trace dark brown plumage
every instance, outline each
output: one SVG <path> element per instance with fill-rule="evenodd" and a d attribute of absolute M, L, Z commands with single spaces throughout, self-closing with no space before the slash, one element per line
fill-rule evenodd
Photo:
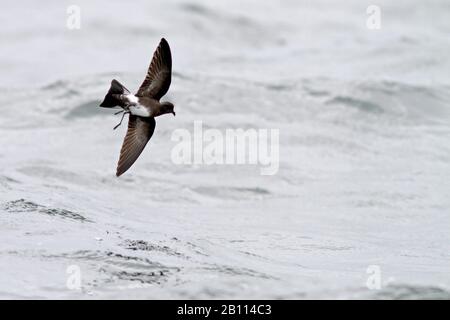
<path fill-rule="evenodd" d="M 139 156 L 152 136 L 156 125 L 155 117 L 168 113 L 175 115 L 173 103 L 167 102 L 160 102 L 161 97 L 165 95 L 170 87 L 171 81 L 172 59 L 169 45 L 166 40 L 162 38 L 153 56 L 145 78 L 137 93 L 133 95 L 121 84 L 116 80 L 112 80 L 110 88 L 104 100 L 100 105 L 102 107 L 111 108 L 117 106 L 122 107 L 124 112 L 129 114 L 128 130 L 123 142 L 117 167 L 116 175 L 120 176 L 132 166 Z"/>
<path fill-rule="evenodd" d="M 171 79 L 172 61 L 170 47 L 166 40 L 162 38 L 159 45 L 154 54 L 146 76 L 137 93 L 136 96 L 141 97 L 149 97 L 158 100 L 167 93 L 171 83 Z"/>
<path fill-rule="evenodd" d="M 116 176 L 120 176 L 129 169 L 139 156 L 143 150 L 153 134 L 156 124 L 154 117 L 141 117 L 130 115 L 129 117 L 128 128 L 120 153 L 119 161 L 117 167 Z"/>

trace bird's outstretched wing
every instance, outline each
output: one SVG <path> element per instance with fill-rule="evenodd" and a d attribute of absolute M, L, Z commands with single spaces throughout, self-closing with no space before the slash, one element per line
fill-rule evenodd
<path fill-rule="evenodd" d="M 158 100 L 167 93 L 171 83 L 172 57 L 169 45 L 166 40 L 162 38 L 157 49 L 155 51 L 150 65 L 145 79 L 141 85 L 136 95 L 137 96 L 152 98 Z"/>
<path fill-rule="evenodd" d="M 152 117 L 141 117 L 133 115 L 129 115 L 128 129 L 121 149 L 120 156 L 117 168 L 116 176 L 120 176 L 130 168 L 139 156 L 152 136 L 156 125 L 155 119 Z"/>

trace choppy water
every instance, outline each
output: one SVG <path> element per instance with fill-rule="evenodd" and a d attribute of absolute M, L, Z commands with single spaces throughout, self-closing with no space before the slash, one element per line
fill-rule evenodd
<path fill-rule="evenodd" d="M 194 2 L 177 0 L 128 3 L 107 1 L 81 1 L 81 30 L 66 29 L 66 2 L 5 3 L 1 15 L 0 87 L 0 298 L 424 298 L 450 298 L 450 127 L 450 45 L 449 2 L 378 1 L 382 11 L 382 30 L 371 31 L 366 28 L 366 4 L 358 0 L 339 3 L 331 1 L 282 1 L 263 4 L 259 1 Z M 174 78 L 167 98 L 176 104 L 177 117 L 160 117 L 153 139 L 132 169 L 118 180 L 113 174 L 126 126 L 111 131 L 119 119 L 106 110 L 97 108 L 113 77 L 135 90 L 143 78 L 149 59 L 161 36 L 167 37 L 173 50 Z M 256 166 L 196 166 L 174 165 L 171 161 L 171 133 L 178 128 L 193 129 L 193 120 L 201 120 L 207 128 L 271 128 L 280 129 L 280 170 L 275 176 L 262 176 Z M 368 267 L 375 265 L 381 271 L 381 290 L 367 289 Z M 82 273 L 81 291 L 67 289 L 70 266 L 77 266 Z"/>

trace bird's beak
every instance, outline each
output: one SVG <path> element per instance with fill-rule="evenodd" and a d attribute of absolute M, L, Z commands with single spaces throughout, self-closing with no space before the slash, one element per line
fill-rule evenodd
<path fill-rule="evenodd" d="M 172 110 L 172 114 L 175 116 L 177 114 L 173 111 Z"/>

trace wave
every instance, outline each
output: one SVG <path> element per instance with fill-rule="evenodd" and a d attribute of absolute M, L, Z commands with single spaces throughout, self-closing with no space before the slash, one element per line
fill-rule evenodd
<path fill-rule="evenodd" d="M 44 214 L 49 216 L 53 216 L 65 219 L 68 219 L 80 222 L 93 222 L 80 214 L 69 210 L 58 208 L 54 208 L 45 206 L 23 199 L 19 199 L 17 200 L 10 201 L 3 204 L 3 210 L 10 213 L 37 213 Z"/>
<path fill-rule="evenodd" d="M 450 291 L 442 287 L 437 286 L 417 285 L 400 284 L 396 285 L 390 285 L 377 291 L 370 297 L 374 299 L 391 300 L 450 300 Z"/>

